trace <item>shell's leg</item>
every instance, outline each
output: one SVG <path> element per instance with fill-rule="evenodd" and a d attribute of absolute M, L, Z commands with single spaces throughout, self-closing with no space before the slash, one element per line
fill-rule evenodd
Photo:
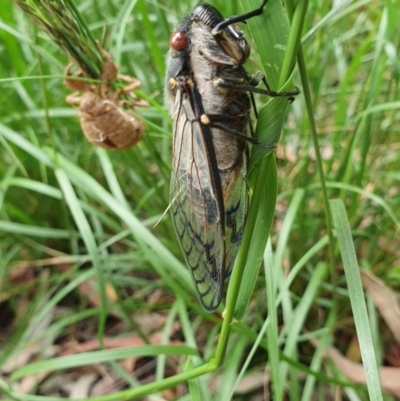
<path fill-rule="evenodd" d="M 118 74 L 118 68 L 113 61 L 112 57 L 106 50 L 102 48 L 98 42 L 97 41 L 97 45 L 100 52 L 102 56 L 103 66 L 100 79 L 107 81 L 110 81 L 115 80 Z"/>
<path fill-rule="evenodd" d="M 127 83 L 127 86 L 126 86 L 119 91 L 120 92 L 126 94 L 128 94 L 135 90 L 139 88 L 141 84 L 139 80 L 135 78 L 125 75 L 118 74 L 118 78 Z"/>
<path fill-rule="evenodd" d="M 64 76 L 66 77 L 63 82 L 69 88 L 73 90 L 79 90 L 83 91 L 84 90 L 88 87 L 87 83 L 81 80 L 77 80 L 73 78 L 84 78 L 84 74 L 83 74 L 82 70 L 77 70 L 79 71 L 73 73 L 71 69 L 75 66 L 75 62 L 69 62 L 64 71 Z"/>
<path fill-rule="evenodd" d="M 124 88 L 120 89 L 117 93 L 118 99 L 122 95 L 127 95 L 132 100 L 120 100 L 120 105 L 124 107 L 124 106 L 131 107 L 149 107 L 149 103 L 147 101 L 140 99 L 135 95 L 134 91 L 140 87 L 140 82 L 138 79 L 125 75 L 118 75 L 118 78 L 127 83 L 127 84 Z"/>
<path fill-rule="evenodd" d="M 68 103 L 72 105 L 80 105 L 82 97 L 82 95 L 78 92 L 74 92 L 66 97 L 65 100 Z"/>

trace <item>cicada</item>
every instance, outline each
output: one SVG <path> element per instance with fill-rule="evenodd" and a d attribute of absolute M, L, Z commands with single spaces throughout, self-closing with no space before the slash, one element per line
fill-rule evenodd
<path fill-rule="evenodd" d="M 247 143 L 257 143 L 252 137 L 250 92 L 260 92 L 272 96 L 294 96 L 298 91 L 281 93 L 273 92 L 268 85 L 266 90 L 255 88 L 256 84 L 248 75 L 243 66 L 250 54 L 250 47 L 243 34 L 235 24 L 261 14 L 267 0 L 265 0 L 259 8 L 249 13 L 224 19 L 214 7 L 208 4 L 201 4 L 195 7 L 191 14 L 182 21 L 170 38 L 170 49 L 167 64 L 166 91 L 174 123 L 173 130 L 173 155 L 170 191 L 170 205 L 174 227 L 201 303 L 205 310 L 212 312 L 218 307 L 221 301 L 225 280 L 230 276 L 243 236 L 249 201 L 247 181 L 248 155 Z"/>

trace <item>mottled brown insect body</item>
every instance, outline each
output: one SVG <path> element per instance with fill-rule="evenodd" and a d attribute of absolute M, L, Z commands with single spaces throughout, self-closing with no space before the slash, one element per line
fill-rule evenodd
<path fill-rule="evenodd" d="M 243 53 L 239 44 L 233 36 L 228 36 L 226 48 L 233 54 L 228 54 L 218 43 L 211 30 L 224 20 L 219 12 L 209 4 L 201 4 L 195 8 L 190 16 L 183 20 L 171 37 L 170 43 L 171 49 L 168 61 L 167 90 L 174 122 L 173 167 L 170 194 L 173 223 L 202 305 L 208 311 L 216 310 L 221 300 L 224 281 L 229 277 L 241 242 L 248 206 L 248 195 L 246 179 L 247 165 L 246 138 L 250 137 L 250 99 L 246 92 L 235 87 L 222 86 L 218 82 L 249 79 L 242 65 L 246 57 L 236 60 L 237 54 Z M 237 27 L 232 27 L 234 33 L 239 33 Z M 246 50 L 248 45 L 243 37 Z"/>
<path fill-rule="evenodd" d="M 191 62 L 194 79 L 201 95 L 205 116 L 224 116 L 225 120 L 221 129 L 215 127 L 211 128 L 212 140 L 219 172 L 225 205 L 229 201 L 235 184 L 240 174 L 241 169 L 246 160 L 244 153 L 247 145 L 243 139 L 232 136 L 227 129 L 231 129 L 249 137 L 250 107 L 250 98 L 245 92 L 240 92 L 235 88 L 227 88 L 219 86 L 215 78 L 234 80 L 240 80 L 247 76 L 242 66 L 235 66 L 235 61 L 228 55 L 222 51 L 211 32 L 205 24 L 196 14 L 200 6 L 193 11 L 194 19 L 191 28 Z"/>
<path fill-rule="evenodd" d="M 81 96 L 78 115 L 83 132 L 88 141 L 96 145 L 110 150 L 127 148 L 134 145 L 139 141 L 143 134 L 144 126 L 142 122 L 132 115 L 123 110 L 110 100 L 103 100 L 97 95 L 91 92 L 86 92 Z"/>
<path fill-rule="evenodd" d="M 252 136 L 252 128 L 250 118 L 251 101 L 248 92 L 262 93 L 272 96 L 293 96 L 299 92 L 273 92 L 264 79 L 266 89 L 255 88 L 260 81 L 248 76 L 243 66 L 250 54 L 250 47 L 243 34 L 235 24 L 261 14 L 267 0 L 263 0 L 259 8 L 241 16 L 234 16 L 224 19 L 214 7 L 208 4 L 199 4 L 180 24 L 170 38 L 170 50 L 167 62 L 166 92 L 174 122 L 173 149 L 170 195 L 172 219 L 181 248 L 201 303 L 205 310 L 211 312 L 218 308 L 222 298 L 225 280 L 230 276 L 243 236 L 249 201 L 247 182 L 247 142 L 259 144 Z"/>
<path fill-rule="evenodd" d="M 125 149 L 136 144 L 142 136 L 145 129 L 144 123 L 137 117 L 133 110 L 133 106 L 147 106 L 147 102 L 142 101 L 136 98 L 132 92 L 140 86 L 140 82 L 136 79 L 122 75 L 117 75 L 117 68 L 108 54 L 103 51 L 105 58 L 103 69 L 102 78 L 103 82 L 99 84 L 89 84 L 79 81 L 73 79 L 74 76 L 83 76 L 80 72 L 76 75 L 71 74 L 71 69 L 72 65 L 67 66 L 65 74 L 68 78 L 65 80 L 65 84 L 72 89 L 77 89 L 84 92 L 81 94 L 77 93 L 67 96 L 66 101 L 71 104 L 76 104 L 79 106 L 78 115 L 81 125 L 82 130 L 87 140 L 93 144 L 109 150 Z M 120 79 L 128 84 L 125 88 L 115 91 L 112 86 L 112 81 L 116 79 Z M 124 94 L 132 100 L 125 100 L 121 98 Z"/>

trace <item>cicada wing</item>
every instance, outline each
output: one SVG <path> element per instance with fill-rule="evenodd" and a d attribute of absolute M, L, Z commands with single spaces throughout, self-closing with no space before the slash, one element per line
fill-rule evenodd
<path fill-rule="evenodd" d="M 241 244 L 248 210 L 248 196 L 247 173 L 247 158 L 245 154 L 243 154 L 243 164 L 233 190 L 229 198 L 225 200 L 225 225 L 226 247 L 225 279 L 229 278 Z"/>
<path fill-rule="evenodd" d="M 198 294 L 202 306 L 208 311 L 214 311 L 220 304 L 225 277 L 225 252 L 224 229 L 221 223 L 221 212 L 216 194 L 213 188 L 207 154 L 208 150 L 204 140 L 204 128 L 195 114 L 188 93 L 178 90 L 176 96 L 173 111 L 175 124 L 174 129 L 173 158 L 173 169 L 171 178 L 170 195 L 171 210 L 174 227 Z"/>

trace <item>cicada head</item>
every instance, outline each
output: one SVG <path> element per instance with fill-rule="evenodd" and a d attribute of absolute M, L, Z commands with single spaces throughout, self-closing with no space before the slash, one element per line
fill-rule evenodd
<path fill-rule="evenodd" d="M 175 98 L 177 84 L 176 80 L 178 76 L 186 76 L 190 70 L 189 59 L 191 47 L 190 32 L 191 19 L 187 16 L 183 21 L 171 35 L 169 40 L 170 48 L 167 58 L 167 69 L 165 91 L 166 99 L 168 104 L 173 105 Z"/>
<path fill-rule="evenodd" d="M 219 29 L 220 24 L 225 21 L 219 11 L 209 4 L 200 4 L 192 12 L 193 20 L 205 26 L 203 27 L 210 32 L 219 48 L 237 64 L 242 64 L 247 60 L 250 54 L 250 47 L 246 39 L 244 38 L 243 33 L 235 24 L 229 25 L 225 28 Z"/>

